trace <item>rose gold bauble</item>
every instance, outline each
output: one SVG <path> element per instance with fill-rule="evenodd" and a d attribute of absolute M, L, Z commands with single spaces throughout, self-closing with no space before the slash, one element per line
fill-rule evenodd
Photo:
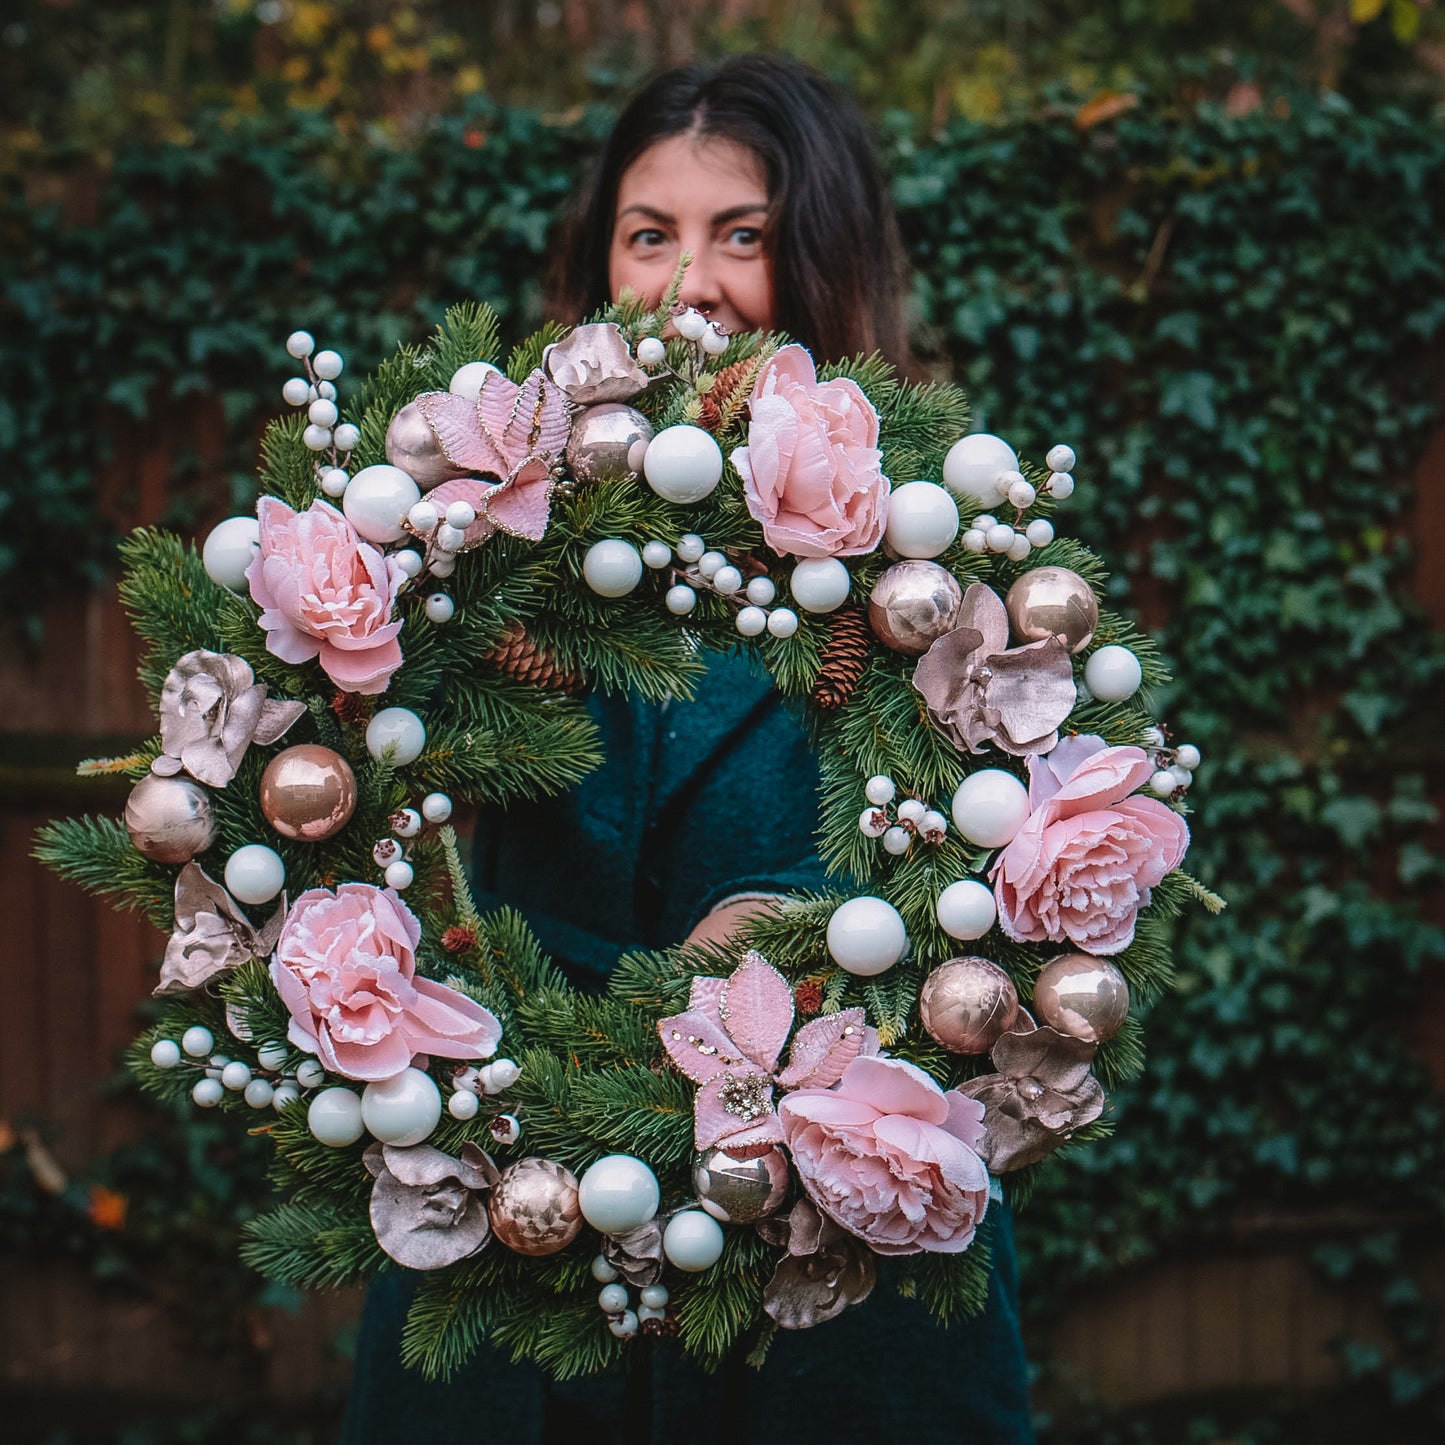
<path fill-rule="evenodd" d="M 1014 1022 L 1018 1012 L 1017 992 L 1007 975 L 995 963 L 981 957 L 971 956 L 952 959 L 933 971 L 925 981 L 920 997 L 920 1014 L 925 1030 L 946 1049 L 961 1054 L 986 1054 Z"/>
<path fill-rule="evenodd" d="M 576 481 L 586 483 L 628 478 L 639 474 L 646 446 L 653 436 L 653 428 L 645 416 L 628 405 L 613 402 L 588 406 L 573 419 L 565 454 L 567 470 Z"/>
<path fill-rule="evenodd" d="M 1028 571 L 1013 584 L 1006 597 L 1006 608 L 1015 639 L 1021 645 L 1056 636 L 1070 653 L 1077 653 L 1091 641 L 1098 624 L 1099 612 L 1097 599 L 1091 587 L 1081 576 L 1065 568 L 1046 566 Z"/>
<path fill-rule="evenodd" d="M 748 1224 L 773 1213 L 782 1203 L 787 1191 L 789 1174 L 786 1155 L 776 1145 L 753 1158 L 740 1158 L 720 1147 L 700 1152 L 695 1158 L 692 1179 L 701 1209 L 724 1223 Z"/>
<path fill-rule="evenodd" d="M 568 1246 L 581 1230 L 583 1222 L 578 1196 L 578 1181 L 567 1168 L 547 1159 L 535 1156 L 522 1159 L 503 1170 L 488 1199 L 488 1213 L 495 1236 L 506 1247 L 526 1256 L 540 1256 L 554 1253 Z"/>
<path fill-rule="evenodd" d="M 125 807 L 124 821 L 134 847 L 147 858 L 169 864 L 185 863 L 211 846 L 216 835 L 209 794 L 195 782 L 181 776 L 165 777 L 151 774 L 139 782 L 132 791 Z"/>
<path fill-rule="evenodd" d="M 1089 1042 L 1102 1043 L 1118 1032 L 1128 1015 L 1130 999 L 1127 983 L 1118 967 L 1107 960 L 1080 953 L 1072 953 L 1052 959 L 1042 970 L 1035 985 L 1034 1010 L 1043 1022 L 1061 1032 Z"/>
<path fill-rule="evenodd" d="M 911 559 L 898 562 L 885 570 L 873 587 L 869 602 L 869 621 L 873 631 L 887 647 L 905 655 L 921 655 L 939 638 L 953 630 L 962 601 L 962 587 L 947 569 L 932 561 Z"/>
<path fill-rule="evenodd" d="M 408 473 L 424 492 L 446 481 L 466 475 L 466 469 L 455 466 L 446 456 L 435 433 L 416 403 L 411 402 L 401 408 L 390 423 L 385 439 L 385 452 L 388 462 Z"/>
<path fill-rule="evenodd" d="M 351 767 L 336 751 L 318 744 L 305 744 L 288 748 L 273 758 L 263 774 L 260 787 L 260 806 L 269 824 L 285 838 L 306 842 L 319 842 L 336 834 L 350 820 L 357 801 L 357 784 Z"/>

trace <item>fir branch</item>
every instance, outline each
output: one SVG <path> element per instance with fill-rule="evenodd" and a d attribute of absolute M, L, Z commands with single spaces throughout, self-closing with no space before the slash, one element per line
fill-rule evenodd
<path fill-rule="evenodd" d="M 240 1249 L 241 1259 L 263 1275 L 287 1287 L 301 1289 L 341 1288 L 364 1282 L 388 1263 L 365 1216 L 338 1203 L 314 1200 L 287 1202 L 246 1222 Z"/>
<path fill-rule="evenodd" d="M 483 303 L 465 302 L 448 308 L 431 342 L 429 358 L 439 387 L 447 385 L 452 377 L 462 366 L 475 361 L 497 364 L 500 345 L 500 328 L 495 312 Z"/>
<path fill-rule="evenodd" d="M 120 907 L 140 913 L 159 928 L 169 931 L 173 920 L 174 874 L 170 869 L 141 855 L 132 843 L 123 823 L 115 818 L 89 816 L 53 822 L 38 831 L 33 856 L 61 876 L 79 884 L 93 894 L 117 898 Z"/>

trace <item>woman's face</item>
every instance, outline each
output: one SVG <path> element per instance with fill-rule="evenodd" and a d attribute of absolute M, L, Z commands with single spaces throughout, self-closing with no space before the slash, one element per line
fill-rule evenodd
<path fill-rule="evenodd" d="M 774 322 L 773 285 L 764 241 L 768 199 L 763 168 L 753 151 L 726 139 L 680 135 L 655 143 L 629 166 L 620 179 L 609 259 L 609 287 L 613 299 L 628 285 L 655 307 L 662 299 L 683 250 L 693 256 L 679 298 L 731 332 L 770 329 Z"/>

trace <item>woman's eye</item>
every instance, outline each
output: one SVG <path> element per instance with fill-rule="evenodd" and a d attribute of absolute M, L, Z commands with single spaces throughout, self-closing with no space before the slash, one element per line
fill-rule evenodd
<path fill-rule="evenodd" d="M 728 234 L 727 241 L 730 245 L 744 249 L 752 249 L 761 245 L 763 238 L 762 231 L 756 227 L 743 226 L 733 228 Z"/>
<path fill-rule="evenodd" d="M 629 241 L 630 245 L 645 248 L 659 246 L 665 243 L 665 238 L 661 230 L 654 228 L 643 228 L 633 233 Z"/>

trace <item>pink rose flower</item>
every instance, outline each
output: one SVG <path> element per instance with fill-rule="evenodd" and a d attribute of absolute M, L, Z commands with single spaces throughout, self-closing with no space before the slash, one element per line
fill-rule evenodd
<path fill-rule="evenodd" d="M 1182 862 L 1190 838 L 1183 818 L 1155 798 L 1130 796 L 1151 775 L 1152 765 L 1139 747 L 1107 746 L 1096 736 L 1066 738 L 1045 758 L 1029 758 L 1031 812 L 1022 829 L 1000 854 L 992 873 L 1002 929 L 1017 942 L 1068 941 L 1091 955 L 1118 954 L 1133 941 L 1138 912 L 1149 904 L 1152 888 Z"/>
<path fill-rule="evenodd" d="M 293 1018 L 287 1034 L 294 1046 L 317 1055 L 329 1070 L 356 1080 L 383 1080 L 400 1073 L 419 1052 L 462 1060 L 493 1055 L 501 1039 L 501 1024 L 489 1010 L 449 987 L 415 976 L 415 949 L 422 926 L 394 891 L 359 883 L 345 883 L 333 891 L 321 887 L 305 892 L 292 904 L 270 965 L 271 978 Z"/>
<path fill-rule="evenodd" d="M 267 633 L 267 649 L 282 660 L 297 664 L 316 658 L 332 681 L 343 691 L 371 695 L 383 692 L 403 658 L 397 638 L 402 620 L 391 621 L 400 575 L 378 549 L 363 541 L 341 512 L 319 500 L 300 515 L 275 497 L 262 497 L 258 504 L 261 549 L 246 573 L 253 599 L 263 610 L 258 623 Z"/>
<path fill-rule="evenodd" d="M 783 347 L 762 367 L 751 397 L 748 445 L 734 450 L 730 457 L 742 478 L 749 513 L 761 523 L 766 543 L 781 554 L 814 559 L 865 554 L 874 550 L 882 539 L 887 517 L 891 484 L 882 474 L 878 413 L 854 381 L 842 378 L 819 384 L 810 354 L 796 344 Z"/>
<path fill-rule="evenodd" d="M 984 1137 L 983 1106 L 955 1090 L 945 1092 L 925 1072 L 903 1060 L 864 1056 L 850 1063 L 834 1089 L 800 1089 L 784 1097 L 778 1108 L 786 1140 L 805 1191 L 821 1211 L 880 1254 L 957 1253 L 969 1247 L 988 1204 L 988 1173 L 975 1148 Z"/>

